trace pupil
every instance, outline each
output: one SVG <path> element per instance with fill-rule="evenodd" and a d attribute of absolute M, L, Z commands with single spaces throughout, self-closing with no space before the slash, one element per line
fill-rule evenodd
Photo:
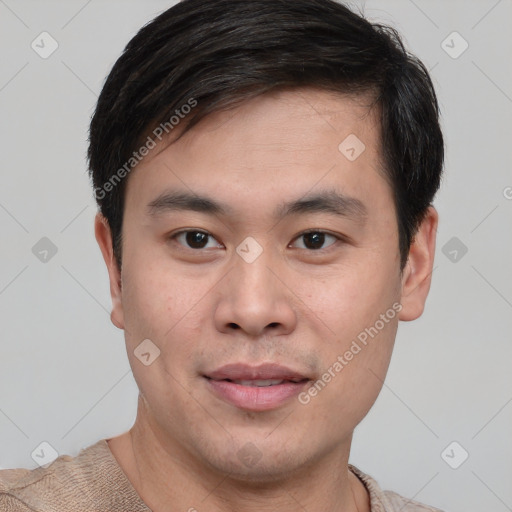
<path fill-rule="evenodd" d="M 186 235 L 186 239 L 188 244 L 193 248 L 200 248 L 204 247 L 205 243 L 202 243 L 206 241 L 208 235 L 204 233 L 198 232 L 188 232 Z"/>
<path fill-rule="evenodd" d="M 309 248 L 314 249 L 319 249 L 323 245 L 325 237 L 324 233 L 315 232 L 313 233 L 304 234 L 305 240 L 309 240 L 313 243 L 311 244 L 310 244 L 306 241 L 305 245 Z"/>

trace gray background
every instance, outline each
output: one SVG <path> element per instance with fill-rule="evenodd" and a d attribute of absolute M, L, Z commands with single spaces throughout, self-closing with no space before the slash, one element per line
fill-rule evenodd
<path fill-rule="evenodd" d="M 418 321 L 400 324 L 395 352 L 385 386 L 375 406 L 355 432 L 351 462 L 376 478 L 381 486 L 450 511 L 512 510 L 512 380 L 511 376 L 512 284 L 512 198 L 511 152 L 512 74 L 511 1 L 386 0 L 351 3 L 372 19 L 392 24 L 402 32 L 407 46 L 423 60 L 431 71 L 439 96 L 447 145 L 446 176 L 435 203 L 440 215 L 433 282 L 425 313 Z M 37 467 L 30 454 L 45 440 L 61 454 L 76 455 L 81 448 L 130 429 L 135 417 L 137 392 L 125 352 L 123 334 L 109 322 L 110 300 L 107 273 L 93 234 L 95 206 L 86 171 L 85 155 L 88 123 L 104 78 L 128 41 L 141 26 L 174 3 L 169 1 L 69 1 L 0 0 L 0 133 L 1 147 L 0 226 L 2 236 L 0 268 L 0 465 L 4 467 Z M 44 60 L 30 46 L 46 30 L 60 45 L 53 54 Z M 48 237 L 58 250 L 42 262 L 31 250 L 42 237 Z M 459 464 L 463 448 L 470 457 L 455 470 L 444 461 Z M 461 445 L 444 457 L 440 454 L 455 440 Z M 470 45 L 465 52 L 453 59 L 464 44 L 455 31 Z M 463 256 L 461 243 L 469 250 Z"/>

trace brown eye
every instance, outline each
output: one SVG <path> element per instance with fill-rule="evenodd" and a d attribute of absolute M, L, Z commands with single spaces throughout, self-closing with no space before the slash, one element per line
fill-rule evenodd
<path fill-rule="evenodd" d="M 316 232 L 314 233 L 308 233 L 302 236 L 305 242 L 305 246 L 309 249 L 320 249 L 323 245 L 325 241 L 325 233 Z"/>
<path fill-rule="evenodd" d="M 194 249 L 194 250 L 207 248 L 208 243 L 209 239 L 216 240 L 208 233 L 196 230 L 186 230 L 175 234 L 170 238 L 176 239 L 179 243 L 187 248 Z"/>
<path fill-rule="evenodd" d="M 339 238 L 335 236 L 328 233 L 321 231 L 317 230 L 315 231 L 310 231 L 302 233 L 296 240 L 303 240 L 303 247 L 298 247 L 310 250 L 317 250 L 324 249 L 334 244 Z M 327 239 L 331 238 L 335 241 L 329 244 L 325 247 L 326 237 Z"/>

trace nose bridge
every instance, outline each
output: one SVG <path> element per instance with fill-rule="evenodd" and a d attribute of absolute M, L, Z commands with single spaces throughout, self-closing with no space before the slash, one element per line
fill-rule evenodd
<path fill-rule="evenodd" d="M 280 274 L 276 252 L 261 245 L 254 240 L 246 240 L 237 247 L 233 260 L 233 266 L 225 283 L 220 303 L 217 309 L 216 316 L 217 328 L 224 331 L 231 328 L 240 328 L 249 334 L 257 336 L 264 334 L 266 329 L 274 329 L 274 334 L 289 331 L 295 323 L 295 313 L 290 298 L 282 281 L 275 276 Z"/>
<path fill-rule="evenodd" d="M 272 250 L 268 246 L 258 242 L 253 237 L 247 237 L 236 249 L 236 255 L 233 263 L 235 268 L 232 276 L 233 284 L 235 288 L 234 293 L 241 298 L 247 297 L 250 300 L 257 300 L 258 296 L 261 300 L 272 301 L 276 291 L 274 282 L 275 276 L 269 269 L 276 266 L 275 256 Z"/>

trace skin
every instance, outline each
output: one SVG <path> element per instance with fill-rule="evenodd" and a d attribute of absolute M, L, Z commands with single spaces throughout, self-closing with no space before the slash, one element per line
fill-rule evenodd
<path fill-rule="evenodd" d="M 183 510 L 285 512 L 303 508 L 309 511 L 369 511 L 369 498 L 363 485 L 347 468 L 353 431 L 379 395 L 389 364 L 399 320 L 410 321 L 421 316 L 430 286 L 438 214 L 432 206 L 416 234 L 404 272 L 400 273 L 398 235 L 392 191 L 379 170 L 381 162 L 378 110 L 369 110 L 362 99 L 311 89 L 297 89 L 261 95 L 232 110 L 211 114 L 174 144 L 159 145 L 132 171 L 127 183 L 123 230 L 122 272 L 115 265 L 108 222 L 98 213 L 95 223 L 96 237 L 108 268 L 113 305 L 111 321 L 124 332 L 129 360 L 140 391 L 136 421 L 130 431 L 108 441 L 111 450 L 140 496 L 153 511 Z M 203 374 L 228 363 L 280 363 L 318 379 L 347 350 L 358 334 L 374 324 L 395 303 L 401 303 L 403 309 L 305 406 L 294 398 L 274 410 L 255 412 L 240 409 L 212 395 Z M 277 220 L 271 215 L 277 205 L 329 187 L 361 201 L 368 208 L 365 222 L 321 212 L 310 212 Z M 226 217 L 190 211 L 170 211 L 153 218 L 147 212 L 147 205 L 161 193 L 172 188 L 207 195 L 230 206 L 235 213 Z M 367 148 L 355 161 L 349 161 L 337 148 L 349 134 L 356 134 Z M 204 249 L 192 249 L 183 236 L 174 240 L 170 236 L 183 229 L 206 231 L 212 235 Z M 143 339 L 149 339 L 162 351 L 152 364 L 144 366 L 133 353 Z M 301 232 L 313 228 L 346 237 L 345 241 L 328 236 L 319 250 L 310 249 Z M 249 235 L 264 249 L 258 258 L 249 264 L 234 250 Z M 254 444 L 262 458 L 249 468 L 237 454 L 248 443 Z"/>

